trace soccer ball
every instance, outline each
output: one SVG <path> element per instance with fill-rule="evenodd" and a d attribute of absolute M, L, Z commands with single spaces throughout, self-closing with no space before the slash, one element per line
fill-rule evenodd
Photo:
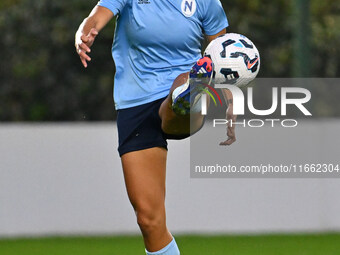
<path fill-rule="evenodd" d="M 242 35 L 233 33 L 229 33 L 218 37 L 211 42 L 206 49 L 204 55 L 210 57 L 214 65 L 214 74 L 215 84 L 228 84 L 235 85 L 239 87 L 243 87 L 249 84 L 258 74 L 260 67 L 260 56 L 258 51 L 254 44 L 246 37 Z"/>

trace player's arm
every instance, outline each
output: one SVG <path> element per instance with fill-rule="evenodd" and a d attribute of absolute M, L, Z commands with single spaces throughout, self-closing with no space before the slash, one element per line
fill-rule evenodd
<path fill-rule="evenodd" d="M 237 116 L 233 114 L 233 96 L 229 89 L 222 89 L 222 92 L 225 100 L 228 107 L 226 111 L 226 118 L 228 121 L 227 129 L 227 133 L 228 139 L 220 143 L 220 145 L 230 145 L 236 141 L 235 129 L 235 125 L 230 123 L 235 123 L 236 121 Z M 217 37 L 226 33 L 226 29 L 224 29 L 218 33 L 214 35 L 208 36 L 206 36 L 208 43 L 217 38 Z"/>
<path fill-rule="evenodd" d="M 91 59 L 88 55 L 91 51 L 90 47 L 91 47 L 96 37 L 102 28 L 113 18 L 114 14 L 109 9 L 100 6 L 96 6 L 91 12 L 89 16 L 81 23 L 75 35 L 75 45 L 77 53 L 79 56 L 84 67 L 87 68 L 87 61 L 91 61 Z"/>
<path fill-rule="evenodd" d="M 219 144 L 221 145 L 230 145 L 236 141 L 235 128 L 235 124 L 237 117 L 237 115 L 234 115 L 233 112 L 233 96 L 230 90 L 226 89 L 222 89 L 222 92 L 225 100 L 228 106 L 227 110 L 226 111 L 226 118 L 228 122 L 227 125 L 227 136 L 228 136 L 227 140 L 224 141 Z"/>
<path fill-rule="evenodd" d="M 218 37 L 222 35 L 226 34 L 226 28 L 222 30 L 218 33 L 214 35 L 206 35 L 207 42 L 209 43 Z"/>

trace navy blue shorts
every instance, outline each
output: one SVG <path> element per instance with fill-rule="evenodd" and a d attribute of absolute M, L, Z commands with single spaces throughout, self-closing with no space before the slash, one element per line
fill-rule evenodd
<path fill-rule="evenodd" d="M 118 152 L 121 157 L 125 153 L 156 147 L 162 147 L 167 149 L 167 139 L 174 139 L 178 140 L 187 138 L 191 134 L 177 135 L 170 135 L 163 132 L 161 128 L 161 120 L 158 113 L 161 105 L 165 98 L 163 98 L 149 103 L 134 107 L 123 109 L 117 111 L 117 122 L 119 142 Z"/>

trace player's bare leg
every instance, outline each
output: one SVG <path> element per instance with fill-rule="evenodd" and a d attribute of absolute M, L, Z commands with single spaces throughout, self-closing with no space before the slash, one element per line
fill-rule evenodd
<path fill-rule="evenodd" d="M 158 251 L 168 245 L 173 239 L 166 226 L 165 203 L 165 188 L 167 151 L 163 148 L 156 147 L 148 149 L 130 152 L 125 154 L 121 157 L 126 187 L 129 198 L 137 217 L 137 221 L 143 235 L 145 245 L 146 249 L 150 252 Z"/>

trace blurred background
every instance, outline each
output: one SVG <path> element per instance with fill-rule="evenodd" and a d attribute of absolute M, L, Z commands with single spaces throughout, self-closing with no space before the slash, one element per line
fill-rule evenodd
<path fill-rule="evenodd" d="M 50 1 L 2 0 L 0 4 L 0 28 L 2 32 L 0 43 L 0 51 L 2 60 L 0 64 L 0 121 L 88 121 L 113 120 L 115 116 L 112 94 L 114 66 L 110 52 L 114 28 L 113 20 L 102 32 L 93 47 L 91 64 L 87 70 L 83 69 L 75 52 L 74 43 L 74 34 L 82 20 L 87 16 L 97 1 L 93 0 L 87 1 L 76 0 L 62 1 Z M 230 23 L 229 31 L 246 35 L 256 44 L 260 52 L 262 62 L 259 77 L 339 77 L 340 73 L 339 57 L 340 53 L 340 2 L 335 0 L 293 0 L 289 1 L 281 0 L 228 0 L 222 2 Z"/>
<path fill-rule="evenodd" d="M 98 36 L 91 53 L 92 61 L 86 70 L 82 67 L 74 47 L 74 34 L 82 20 L 87 16 L 97 1 L 70 0 L 66 1 L 29 0 L 1 0 L 0 5 L 0 143 L 0 255 L 24 254 L 95 254 L 143 254 L 143 243 L 139 234 L 134 214 L 126 195 L 117 148 L 116 114 L 112 97 L 114 68 L 111 54 L 114 20 Z M 202 180 L 190 179 L 189 162 L 186 156 L 190 147 L 189 140 L 169 143 L 167 208 L 169 227 L 176 234 L 184 255 L 268 254 L 311 254 L 334 255 L 340 252 L 340 207 L 338 196 L 340 192 L 338 179 L 308 179 Z M 337 78 L 340 74 L 340 0 L 222 0 L 230 25 L 227 31 L 244 34 L 255 43 L 261 54 L 260 78 L 279 78 L 300 77 Z M 339 128 L 339 86 L 330 93 L 329 88 L 320 86 L 316 92 L 328 97 L 328 104 L 315 98 L 312 103 L 313 117 L 321 117 L 325 129 L 318 129 L 318 119 L 310 123 L 307 130 L 310 147 L 320 144 L 320 134 L 331 133 Z M 328 135 L 321 150 L 327 151 L 327 143 L 333 143 L 335 150 L 339 150 L 340 144 L 336 137 Z M 233 151 L 237 154 L 243 153 L 242 146 L 247 146 L 244 138 Z M 266 101 L 267 94 L 255 94 L 257 102 Z M 295 142 L 304 147 L 298 137 Z M 248 136 L 240 131 L 240 137 Z"/>

